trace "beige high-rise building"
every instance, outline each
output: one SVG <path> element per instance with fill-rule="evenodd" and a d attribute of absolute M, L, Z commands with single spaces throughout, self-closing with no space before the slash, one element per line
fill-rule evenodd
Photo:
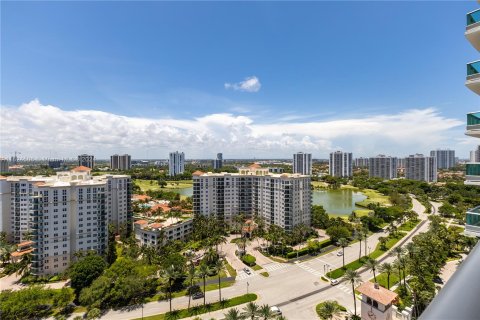
<path fill-rule="evenodd" d="M 129 170 L 131 167 L 131 156 L 127 154 L 121 155 L 115 154 L 110 157 L 110 166 L 112 170 L 124 170 L 122 171 Z"/>

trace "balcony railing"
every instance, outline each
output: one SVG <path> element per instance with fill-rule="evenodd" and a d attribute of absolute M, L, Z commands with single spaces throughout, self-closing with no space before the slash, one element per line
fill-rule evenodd
<path fill-rule="evenodd" d="M 467 14 L 466 17 L 467 22 L 466 20 L 467 29 L 470 29 L 477 26 L 477 25 L 480 21 L 480 9 L 478 9 Z"/>
<path fill-rule="evenodd" d="M 475 112 L 469 113 L 467 115 L 467 126 L 476 125 L 480 125 L 480 110 L 479 112 Z"/>
<path fill-rule="evenodd" d="M 480 60 L 478 60 L 467 64 L 467 80 L 472 80 L 480 77 Z"/>
<path fill-rule="evenodd" d="M 480 176 L 480 163 L 467 163 L 466 166 L 466 175 L 469 176 Z"/>
<path fill-rule="evenodd" d="M 479 242 L 444 287 L 434 299 L 425 311 L 420 317 L 420 320 L 431 320 L 446 319 L 465 320 L 478 319 L 478 305 L 480 293 L 480 281 L 475 281 L 478 277 L 478 267 L 480 264 L 480 244 Z"/>

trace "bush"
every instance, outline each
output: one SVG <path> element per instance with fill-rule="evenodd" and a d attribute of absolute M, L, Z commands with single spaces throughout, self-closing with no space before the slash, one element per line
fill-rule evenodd
<path fill-rule="evenodd" d="M 256 264 L 256 258 L 253 256 L 249 254 L 247 254 L 242 257 L 242 261 L 247 265 L 250 266 L 252 266 Z"/>

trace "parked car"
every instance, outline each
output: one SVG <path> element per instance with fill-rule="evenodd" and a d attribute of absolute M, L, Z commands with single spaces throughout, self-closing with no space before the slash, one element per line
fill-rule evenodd
<path fill-rule="evenodd" d="M 437 276 L 438 277 L 434 277 L 433 280 L 433 282 L 439 284 L 444 284 L 444 282 L 441 278 Z"/>
<path fill-rule="evenodd" d="M 282 315 L 282 313 L 279 307 L 277 306 L 271 306 L 270 309 L 271 313 L 275 316 L 280 315 Z"/>
<path fill-rule="evenodd" d="M 342 251 L 338 251 L 337 254 L 337 256 L 343 256 L 343 252 Z"/>
<path fill-rule="evenodd" d="M 330 282 L 331 285 L 334 286 L 339 284 L 339 281 L 335 279 L 332 279 Z"/>
<path fill-rule="evenodd" d="M 250 269 L 246 268 L 243 269 L 244 271 L 247 275 L 251 275 L 251 273 Z"/>
<path fill-rule="evenodd" d="M 202 292 L 197 292 L 193 294 L 192 297 L 194 299 L 199 299 L 204 297 L 204 293 Z"/>

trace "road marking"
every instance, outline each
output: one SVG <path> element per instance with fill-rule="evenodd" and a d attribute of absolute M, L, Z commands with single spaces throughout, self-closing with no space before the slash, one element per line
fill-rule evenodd
<path fill-rule="evenodd" d="M 310 273 L 314 275 L 319 277 L 323 276 L 323 273 L 312 268 L 304 263 L 300 263 L 302 264 L 297 264 L 297 266 Z"/>
<path fill-rule="evenodd" d="M 266 271 L 271 272 L 271 271 L 280 270 L 291 267 L 292 265 L 284 263 L 272 263 L 264 265 L 263 266 L 263 267 Z"/>
<path fill-rule="evenodd" d="M 246 274 L 243 270 L 238 273 L 240 274 L 237 274 L 236 280 L 240 281 L 243 280 L 256 276 L 257 274 L 253 272 L 250 275 Z"/>

